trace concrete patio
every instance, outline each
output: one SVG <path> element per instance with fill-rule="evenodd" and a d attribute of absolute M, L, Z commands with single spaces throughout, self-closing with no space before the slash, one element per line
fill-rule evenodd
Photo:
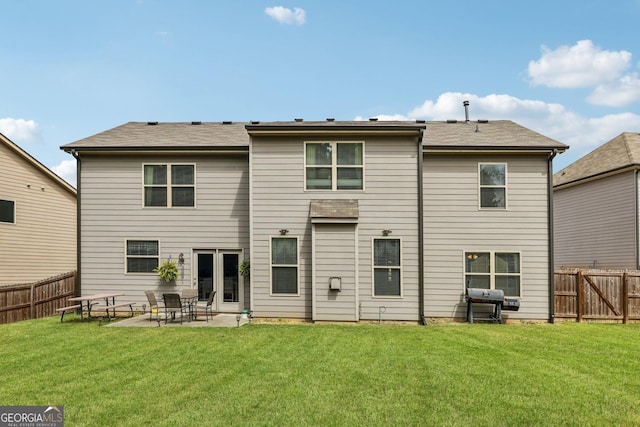
<path fill-rule="evenodd" d="M 216 314 L 207 322 L 204 315 L 199 315 L 196 320 L 191 320 L 183 319 L 182 325 L 178 316 L 175 320 L 167 323 L 162 318 L 159 323 L 154 317 L 151 321 L 148 313 L 146 313 L 133 316 L 134 317 L 119 318 L 103 325 L 107 327 L 235 327 L 242 326 L 250 322 L 249 319 L 240 319 L 238 324 L 237 314 L 223 314 L 225 313 Z"/>

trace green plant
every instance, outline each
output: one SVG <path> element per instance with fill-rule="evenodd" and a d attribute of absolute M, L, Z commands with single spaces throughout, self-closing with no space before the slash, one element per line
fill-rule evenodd
<path fill-rule="evenodd" d="M 176 263 L 170 259 L 168 259 L 161 264 L 156 268 L 153 271 L 157 273 L 159 277 L 168 283 L 176 279 L 178 275 L 178 271 Z"/>
<path fill-rule="evenodd" d="M 249 276 L 250 274 L 250 261 L 248 260 L 243 260 L 240 264 L 238 270 L 239 274 L 245 278 Z"/>

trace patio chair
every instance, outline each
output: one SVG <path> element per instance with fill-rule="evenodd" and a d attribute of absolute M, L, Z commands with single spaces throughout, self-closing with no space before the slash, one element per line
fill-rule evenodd
<path fill-rule="evenodd" d="M 189 310 L 189 314 L 193 314 L 193 320 L 196 320 L 197 316 L 198 289 L 187 288 L 182 290 L 183 305 L 185 306 L 185 309 Z M 185 300 L 185 298 L 189 298 L 192 300 Z"/>
<path fill-rule="evenodd" d="M 165 325 L 168 321 L 169 313 L 173 322 L 175 319 L 176 313 L 180 313 L 180 323 L 182 324 L 185 311 L 184 305 L 183 305 L 179 294 L 175 293 L 164 293 L 163 296 L 164 303 Z"/>
<path fill-rule="evenodd" d="M 213 303 L 216 293 L 216 291 L 212 291 L 209 295 L 205 308 L 205 314 L 207 322 L 209 321 L 209 314 L 211 314 L 212 319 L 213 317 Z"/>
<path fill-rule="evenodd" d="M 156 312 L 156 320 L 159 321 L 160 311 L 160 307 L 155 296 L 154 292 L 150 291 L 145 291 L 145 294 L 149 303 L 150 316 L 149 321 L 153 320 L 153 311 L 155 308 Z"/>

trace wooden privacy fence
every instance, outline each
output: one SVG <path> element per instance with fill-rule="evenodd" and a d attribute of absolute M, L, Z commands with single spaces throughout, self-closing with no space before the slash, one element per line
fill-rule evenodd
<path fill-rule="evenodd" d="M 0 324 L 9 323 L 24 320 L 46 317 L 56 313 L 55 309 L 66 306 L 67 298 L 74 296 L 77 275 L 77 271 L 67 273 L 30 284 L 13 285 L 0 287 Z"/>
<path fill-rule="evenodd" d="M 569 270 L 556 270 L 554 276 L 554 295 L 555 317 L 559 319 L 574 319 L 579 322 L 583 320 L 594 320 L 626 322 L 630 320 L 640 320 L 640 271 L 567 269 Z"/>

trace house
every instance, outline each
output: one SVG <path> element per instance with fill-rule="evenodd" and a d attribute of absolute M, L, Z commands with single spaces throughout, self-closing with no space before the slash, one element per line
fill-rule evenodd
<path fill-rule="evenodd" d="M 510 313 L 512 319 L 552 319 L 551 167 L 553 157 L 568 147 L 509 121 L 449 122 L 399 121 L 306 121 L 299 119 L 291 122 L 253 122 L 129 123 L 61 147 L 78 158 L 80 202 L 80 279 L 83 293 L 110 291 L 123 292 L 143 303 L 145 289 L 159 294 L 168 289 L 197 288 L 200 300 L 216 289 L 218 310 L 233 312 L 250 309 L 255 317 L 280 317 L 330 321 L 389 320 L 424 321 L 426 317 L 465 318 L 465 286 L 504 289 L 506 295 L 521 299 L 521 311 Z M 178 261 L 179 277 L 173 285 L 159 281 L 152 269 L 167 258 Z M 251 278 L 244 278 L 237 272 L 240 261 L 251 259 Z"/>
<path fill-rule="evenodd" d="M 554 179 L 555 263 L 557 267 L 581 267 L 627 269 L 640 269 L 638 242 L 639 236 L 638 172 L 640 168 L 640 134 L 625 132 L 602 145 L 555 174 Z"/>
<path fill-rule="evenodd" d="M 77 196 L 75 188 L 62 179 L 35 159 L 4 135 L 0 134 L 0 224 L 0 286 L 14 284 L 31 283 L 74 270 L 76 269 L 76 222 Z"/>

